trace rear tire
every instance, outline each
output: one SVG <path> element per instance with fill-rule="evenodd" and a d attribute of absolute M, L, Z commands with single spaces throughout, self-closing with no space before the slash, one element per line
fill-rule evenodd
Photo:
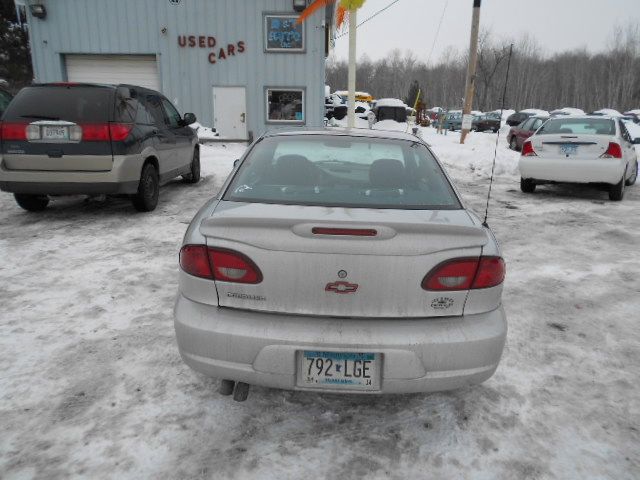
<path fill-rule="evenodd" d="M 611 185 L 609 189 L 609 199 L 613 201 L 621 201 L 624 196 L 625 182 L 626 184 L 624 174 L 620 181 L 616 185 Z"/>
<path fill-rule="evenodd" d="M 200 172 L 201 171 L 200 166 L 199 148 L 195 148 L 193 155 L 189 174 L 183 176 L 184 182 L 192 184 L 199 182 L 201 177 Z"/>
<path fill-rule="evenodd" d="M 635 162 L 635 168 L 634 173 L 628 180 L 627 178 L 626 185 L 629 186 L 633 185 L 636 183 L 638 172 L 638 161 Z"/>
<path fill-rule="evenodd" d="M 514 136 L 512 136 L 512 137 L 509 144 L 510 148 L 515 151 L 518 151 L 517 144 L 517 138 Z"/>
<path fill-rule="evenodd" d="M 21 194 L 15 193 L 14 197 L 18 205 L 22 208 L 28 211 L 35 212 L 43 211 L 47 206 L 49 202 L 48 196 L 44 195 L 37 195 Z"/>
<path fill-rule="evenodd" d="M 159 194 L 159 179 L 156 167 L 151 163 L 147 163 L 143 167 L 137 193 L 132 197 L 132 202 L 137 211 L 144 212 L 153 211 L 157 206 Z"/>
<path fill-rule="evenodd" d="M 534 193 L 536 188 L 535 180 L 531 179 L 527 179 L 521 178 L 520 187 L 521 187 L 521 191 L 525 193 Z"/>

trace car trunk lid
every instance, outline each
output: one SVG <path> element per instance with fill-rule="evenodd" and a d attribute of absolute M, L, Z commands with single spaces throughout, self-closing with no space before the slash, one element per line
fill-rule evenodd
<path fill-rule="evenodd" d="M 586 159 L 596 159 L 602 156 L 606 152 L 610 142 L 615 142 L 615 137 L 607 135 L 585 134 L 554 134 L 536 135 L 531 138 L 532 144 L 536 154 L 541 157 L 546 158 L 564 158 L 585 160 Z"/>
<path fill-rule="evenodd" d="M 201 223 L 200 231 L 207 239 L 207 246 L 234 250 L 248 256 L 261 270 L 263 278 L 258 285 L 216 281 L 220 306 L 283 313 L 349 317 L 416 317 L 461 315 L 468 291 L 432 292 L 421 289 L 422 279 L 433 267 L 451 258 L 479 256 L 488 239 L 484 230 L 463 210 L 407 210 L 321 207 L 221 202 L 212 216 Z"/>

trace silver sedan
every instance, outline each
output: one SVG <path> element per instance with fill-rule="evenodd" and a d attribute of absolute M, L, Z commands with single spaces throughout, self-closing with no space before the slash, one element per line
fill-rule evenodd
<path fill-rule="evenodd" d="M 175 328 L 181 357 L 194 370 L 222 380 L 220 392 L 243 401 L 251 384 L 277 388 L 329 392 L 377 394 L 440 391 L 484 382 L 497 370 L 508 328 L 501 300 L 505 266 L 493 233 L 465 206 L 433 152 L 421 139 L 405 133 L 364 130 L 297 131 L 265 134 L 249 147 L 217 196 L 204 205 L 189 225 L 180 253 L 179 292 L 175 306 Z"/>

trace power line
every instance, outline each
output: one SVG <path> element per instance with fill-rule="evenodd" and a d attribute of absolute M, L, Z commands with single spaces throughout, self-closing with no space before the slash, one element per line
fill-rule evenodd
<path fill-rule="evenodd" d="M 434 39 L 426 64 L 428 66 L 437 41 L 438 37 L 446 11 L 448 6 L 449 0 L 446 0 L 446 1 L 437 29 Z"/>
<path fill-rule="evenodd" d="M 400 1 L 401 0 L 394 0 L 389 4 L 376 12 L 358 24 L 357 24 L 356 28 L 358 28 L 365 23 L 369 21 L 383 12 L 388 9 L 392 6 Z M 348 31 L 342 33 L 335 36 L 334 40 L 348 34 Z"/>

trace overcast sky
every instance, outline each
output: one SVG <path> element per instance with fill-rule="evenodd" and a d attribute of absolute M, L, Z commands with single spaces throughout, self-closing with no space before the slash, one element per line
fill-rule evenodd
<path fill-rule="evenodd" d="M 481 28 L 489 28 L 495 37 L 516 39 L 525 31 L 535 37 L 547 54 L 585 46 L 592 52 L 606 49 L 614 25 L 626 25 L 630 22 L 640 23 L 640 0 L 482 0 L 480 20 Z M 358 57 L 365 52 L 373 60 L 385 57 L 392 49 L 411 49 L 420 60 L 426 61 L 435 42 L 431 62 L 436 62 L 446 47 L 453 46 L 461 50 L 468 49 L 473 0 L 400 0 L 387 10 L 358 28 Z M 358 23 L 392 2 L 392 0 L 367 0 L 358 13 Z M 346 60 L 348 53 L 348 35 L 337 39 L 333 55 Z M 440 32 L 436 40 L 436 32 L 444 10 L 444 15 Z"/>

